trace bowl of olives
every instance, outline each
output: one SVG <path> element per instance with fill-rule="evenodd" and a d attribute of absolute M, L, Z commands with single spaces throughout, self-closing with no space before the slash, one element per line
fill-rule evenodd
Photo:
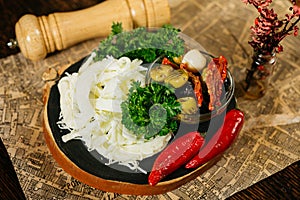
<path fill-rule="evenodd" d="M 226 111 L 229 105 L 234 101 L 234 89 L 235 87 L 232 75 L 228 69 L 228 64 L 226 58 L 223 56 L 216 57 L 206 52 L 200 44 L 183 35 L 186 38 L 183 38 L 186 43 L 186 50 L 184 54 L 177 57 L 170 58 L 161 56 L 149 65 L 146 75 L 146 85 L 154 82 L 166 85 L 172 88 L 177 98 L 177 100 L 181 105 L 181 113 L 177 117 L 179 121 L 189 124 L 196 124 L 206 122 Z"/>

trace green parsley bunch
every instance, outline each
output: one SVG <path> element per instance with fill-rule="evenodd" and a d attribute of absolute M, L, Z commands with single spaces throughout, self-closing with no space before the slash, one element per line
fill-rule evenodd
<path fill-rule="evenodd" d="M 121 104 L 122 114 L 122 123 L 128 130 L 132 131 L 135 135 L 139 136 L 144 136 L 145 139 L 149 139 L 158 135 L 162 136 L 175 132 L 178 128 L 178 123 L 176 117 L 181 111 L 181 106 L 176 97 L 173 88 L 154 82 L 142 88 L 140 82 L 133 82 L 131 87 L 129 91 L 128 99 Z"/>
<path fill-rule="evenodd" d="M 110 35 L 105 39 L 101 41 L 98 48 L 95 52 L 96 52 L 96 56 L 93 60 L 98 61 L 104 59 L 107 55 L 111 55 L 115 58 L 119 58 L 123 56 L 129 57 L 131 59 L 140 59 L 145 63 L 149 63 L 153 62 L 156 58 L 162 55 L 170 58 L 177 57 L 184 53 L 184 41 L 177 34 L 181 31 L 175 28 L 171 25 L 165 25 L 160 28 L 154 30 L 143 27 L 139 27 L 131 31 L 124 31 L 121 23 L 113 23 L 112 27 L 112 31 Z"/>

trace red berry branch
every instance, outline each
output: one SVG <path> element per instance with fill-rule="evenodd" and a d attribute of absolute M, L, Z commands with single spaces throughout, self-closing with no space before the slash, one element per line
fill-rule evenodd
<path fill-rule="evenodd" d="M 254 24 L 251 28 L 251 39 L 249 43 L 253 48 L 254 52 L 253 59 L 254 60 L 260 59 L 260 63 L 252 62 L 251 69 L 248 70 L 245 82 L 246 82 L 245 89 L 247 92 L 254 76 L 255 72 L 257 72 L 257 79 L 263 80 L 270 74 L 268 70 L 265 69 L 264 65 L 259 64 L 268 60 L 264 60 L 264 56 L 273 56 L 274 53 L 279 53 L 283 51 L 283 47 L 280 43 L 285 37 L 292 34 L 297 37 L 299 29 L 297 24 L 300 20 L 300 2 L 297 2 L 297 0 L 289 0 L 293 3 L 289 8 L 290 13 L 286 14 L 284 18 L 280 19 L 277 14 L 271 6 L 273 0 L 242 0 L 244 3 L 253 5 L 257 10 L 259 14 L 255 19 Z"/>
<path fill-rule="evenodd" d="M 286 17 L 280 20 L 278 16 L 275 12 L 274 9 L 270 7 L 272 0 L 242 0 L 244 3 L 253 5 L 257 9 L 259 16 L 255 19 L 254 26 L 251 26 L 252 36 L 252 40 L 248 42 L 253 48 L 255 52 L 258 52 L 262 54 L 269 54 L 274 51 L 278 53 L 283 51 L 283 47 L 279 44 L 285 37 L 292 34 L 297 37 L 299 28 L 295 25 L 300 21 L 300 7 L 296 4 L 296 0 L 291 0 L 293 5 L 288 9 L 292 12 L 284 16 Z"/>

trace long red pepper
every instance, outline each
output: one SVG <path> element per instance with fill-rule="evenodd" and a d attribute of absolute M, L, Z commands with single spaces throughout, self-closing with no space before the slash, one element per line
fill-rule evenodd
<path fill-rule="evenodd" d="M 195 168 L 205 163 L 219 154 L 225 151 L 235 139 L 242 128 L 244 121 L 244 116 L 243 112 L 237 109 L 233 109 L 226 114 L 223 127 L 220 127 L 219 129 L 211 139 L 202 147 L 197 155 L 188 162 L 185 166 L 185 168 Z"/>
<path fill-rule="evenodd" d="M 204 138 L 199 134 L 201 133 L 194 131 L 196 132 L 190 132 L 180 137 L 173 142 L 162 151 L 155 161 L 151 171 L 148 178 L 148 183 L 153 186 L 155 185 L 162 179 L 176 170 L 182 166 L 186 163 L 198 153 L 200 149 L 204 142 Z"/>

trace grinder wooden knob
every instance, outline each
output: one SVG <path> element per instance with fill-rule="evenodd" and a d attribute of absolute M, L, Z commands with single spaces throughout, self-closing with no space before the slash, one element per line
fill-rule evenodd
<path fill-rule="evenodd" d="M 159 27 L 170 22 L 170 9 L 168 4 L 168 0 L 128 0 L 124 1 L 118 0 L 108 0 L 91 7 L 78 11 L 54 13 L 47 16 L 42 16 L 38 17 L 28 14 L 20 18 L 15 27 L 17 43 L 24 56 L 32 60 L 37 60 L 45 58 L 47 54 L 58 50 L 62 50 L 67 48 L 82 41 L 94 38 L 107 36 L 111 31 L 111 26 L 113 22 L 121 22 L 124 29 L 129 30 L 140 26 L 151 27 Z"/>

